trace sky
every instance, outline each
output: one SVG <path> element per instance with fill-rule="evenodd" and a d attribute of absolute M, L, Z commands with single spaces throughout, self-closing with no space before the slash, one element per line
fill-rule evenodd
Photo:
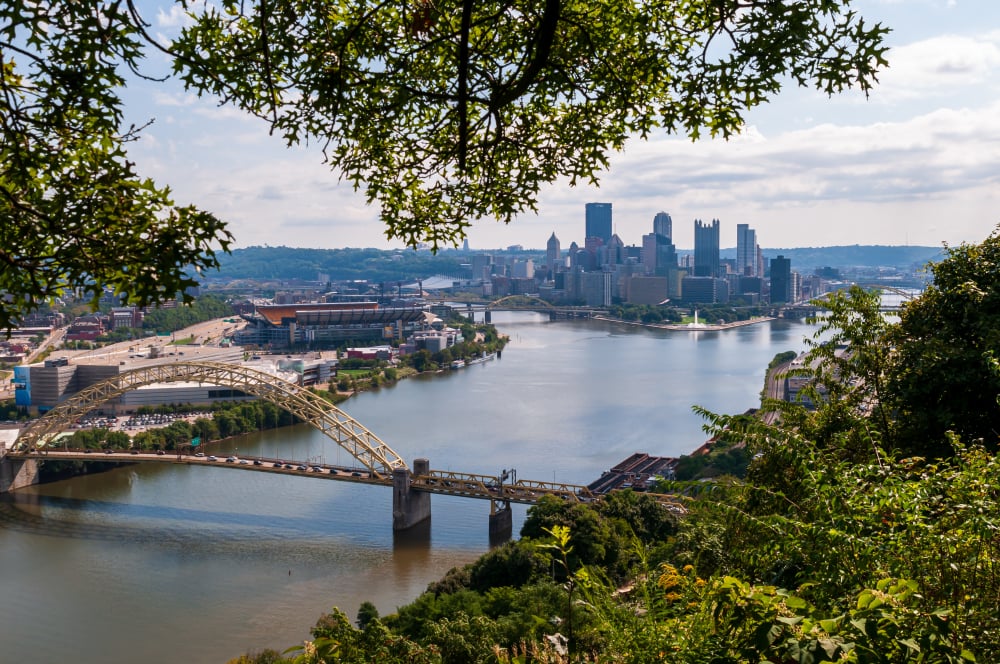
<path fill-rule="evenodd" d="M 1000 2 L 996 0 L 854 0 L 851 6 L 870 22 L 881 22 L 893 30 L 887 37 L 889 67 L 870 96 L 854 90 L 830 97 L 810 89 L 790 87 L 748 114 L 745 132 L 727 141 L 658 136 L 631 140 L 600 177 L 600 187 L 554 184 L 542 190 L 537 213 L 524 214 L 507 226 L 491 219 L 476 220 L 468 232 L 469 247 L 478 251 L 508 247 L 543 248 L 553 231 L 564 247 L 584 241 L 584 205 L 588 202 L 612 202 L 614 230 L 626 245 L 640 244 L 656 213 L 664 210 L 672 216 L 675 246 L 692 248 L 694 220 L 720 219 L 720 246 L 735 247 L 737 223 L 749 223 L 764 249 L 861 244 L 937 246 L 981 242 L 1000 225 Z M 317 146 L 288 148 L 262 121 L 185 92 L 179 81 L 158 83 L 135 80 L 124 93 L 128 123 L 154 121 L 129 151 L 141 173 L 171 187 L 177 204 L 193 204 L 226 220 L 237 247 L 268 246 L 328 248 L 356 247 L 397 248 L 403 243 L 387 240 L 377 209 L 325 164 Z M 146 0 L 143 12 L 157 35 L 174 34 L 184 17 L 166 0 Z M 151 55 L 151 74 L 158 67 Z"/>

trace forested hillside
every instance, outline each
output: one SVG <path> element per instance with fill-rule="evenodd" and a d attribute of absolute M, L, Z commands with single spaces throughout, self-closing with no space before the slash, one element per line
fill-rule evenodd
<path fill-rule="evenodd" d="M 213 278 L 266 280 L 279 279 L 297 279 L 315 281 L 320 273 L 329 275 L 329 279 L 337 281 L 362 279 L 374 282 L 416 279 L 436 274 L 455 276 L 460 274 L 460 264 L 469 260 L 469 255 L 453 251 L 443 251 L 435 255 L 429 252 L 408 250 L 388 251 L 373 249 L 315 249 L 280 247 L 252 247 L 233 251 L 231 255 L 222 256 L 220 271 L 206 275 Z"/>
<path fill-rule="evenodd" d="M 945 253 L 942 247 L 899 246 L 857 245 L 792 248 L 762 248 L 762 252 L 766 260 L 781 255 L 791 260 L 792 268 L 802 273 L 811 273 L 814 269 L 827 266 L 841 269 L 861 266 L 874 267 L 891 267 L 901 269 L 916 269 L 941 259 Z M 735 250 L 731 252 L 735 258 Z"/>
<path fill-rule="evenodd" d="M 463 275 L 462 264 L 469 264 L 476 253 L 490 253 L 496 256 L 509 256 L 523 260 L 532 258 L 538 263 L 544 260 L 544 251 L 534 250 L 513 253 L 502 250 L 477 252 L 445 250 L 435 254 L 428 251 L 361 249 L 317 249 L 282 247 L 249 247 L 220 257 L 220 271 L 206 273 L 209 278 L 270 280 L 275 279 L 297 279 L 315 281 L 320 273 L 327 274 L 331 280 L 365 279 L 373 282 L 402 280 L 407 281 L 437 274 L 458 277 Z M 810 273 L 817 268 L 828 266 L 841 269 L 860 266 L 914 269 L 941 258 L 943 250 L 938 247 L 854 246 L 777 249 L 762 249 L 765 260 L 781 255 L 791 259 L 793 269 L 802 273 Z M 735 256 L 735 249 L 722 249 L 722 258 Z"/>

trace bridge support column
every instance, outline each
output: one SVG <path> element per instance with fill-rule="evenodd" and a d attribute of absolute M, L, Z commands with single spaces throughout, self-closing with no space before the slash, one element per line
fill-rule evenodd
<path fill-rule="evenodd" d="M 484 322 L 488 324 L 492 323 L 491 322 L 491 310 L 489 309 L 485 309 L 484 314 Z"/>
<path fill-rule="evenodd" d="M 6 456 L 0 457 L 0 493 L 5 493 L 38 483 L 38 462 L 34 459 L 16 459 Z"/>
<path fill-rule="evenodd" d="M 491 545 L 499 545 L 511 539 L 512 535 L 512 513 L 509 501 L 494 501 L 491 501 L 491 512 L 489 516 L 489 541 Z"/>
<path fill-rule="evenodd" d="M 431 518 L 431 510 L 430 493 L 419 491 L 413 491 L 410 486 L 410 472 L 405 469 L 394 469 L 393 474 L 393 529 L 397 531 L 406 529 Z M 422 475 L 429 472 L 429 462 L 427 458 L 414 459 L 413 468 L 413 474 Z"/>

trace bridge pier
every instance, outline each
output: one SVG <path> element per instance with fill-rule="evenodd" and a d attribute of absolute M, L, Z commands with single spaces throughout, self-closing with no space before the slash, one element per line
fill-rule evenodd
<path fill-rule="evenodd" d="M 512 513 L 509 501 L 499 501 L 493 500 L 491 503 L 491 512 L 489 516 L 489 541 L 491 546 L 498 545 L 510 540 L 512 536 Z"/>
<path fill-rule="evenodd" d="M 411 472 L 404 468 L 393 470 L 393 530 L 398 531 L 407 529 L 431 518 L 431 494 L 426 492 L 414 491 L 410 488 Z M 414 459 L 413 468 L 413 474 L 422 475 L 429 473 L 429 461 L 425 458 Z"/>
<path fill-rule="evenodd" d="M 7 493 L 11 491 L 38 483 L 39 472 L 37 460 L 31 459 L 12 458 L 4 453 L 0 458 L 0 493 Z"/>

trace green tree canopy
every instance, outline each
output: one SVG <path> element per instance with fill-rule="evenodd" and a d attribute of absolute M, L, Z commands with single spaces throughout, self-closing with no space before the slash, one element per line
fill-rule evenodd
<path fill-rule="evenodd" d="M 57 3 L 16 0 L 0 5 L 0 210 L 6 222 L 0 232 L 0 288 L 9 294 L 0 304 L 0 326 L 11 327 L 19 316 L 64 291 L 80 287 L 96 299 L 106 286 L 140 305 L 165 300 L 195 283 L 197 270 L 217 267 L 216 251 L 227 251 L 232 238 L 223 221 L 192 206 L 175 205 L 168 189 L 140 176 L 125 151 L 142 127 L 124 126 L 120 90 L 150 48 L 168 53 L 176 73 L 190 89 L 266 119 L 287 144 L 316 143 L 331 166 L 380 206 L 387 237 L 438 247 L 457 243 L 475 219 L 492 218 L 505 222 L 536 206 L 541 186 L 555 181 L 592 182 L 630 136 L 664 132 L 729 136 L 740 128 L 747 110 L 770 99 L 785 84 L 811 85 L 830 94 L 854 85 L 867 92 L 884 62 L 884 26 L 866 24 L 850 7 L 850 0 L 670 0 L 662 2 L 587 0 L 373 3 L 356 0 L 179 1 L 193 21 L 167 46 L 152 37 L 133 0 Z"/>
<path fill-rule="evenodd" d="M 215 250 L 228 248 L 231 238 L 225 224 L 207 212 L 173 203 L 169 189 L 140 176 L 126 153 L 126 145 L 137 137 L 140 128 L 122 126 L 122 102 L 117 92 L 125 83 L 125 70 L 137 70 L 145 45 L 137 16 L 123 2 L 12 2 L 0 4 L 0 218 L 0 293 L 0 329 L 15 327 L 19 318 L 50 299 L 72 290 L 82 290 L 95 306 L 105 286 L 139 306 L 162 301 L 197 284 L 194 271 L 216 267 Z"/>
<path fill-rule="evenodd" d="M 520 212 L 535 209 L 541 185 L 566 177 L 571 183 L 596 181 L 611 151 L 621 149 L 629 136 L 659 131 L 727 136 L 740 129 L 746 111 L 774 96 L 785 82 L 813 85 L 830 94 L 855 85 L 867 91 L 884 62 L 883 27 L 866 25 L 845 0 L 676 0 L 654 3 L 616 0 L 505 0 L 401 3 L 344 1 L 250 2 L 227 0 L 217 9 L 202 10 L 174 44 L 176 69 L 191 90 L 213 94 L 264 119 L 290 144 L 313 141 L 322 146 L 327 161 L 380 205 L 388 237 L 453 246 L 478 217 L 509 221 Z"/>
<path fill-rule="evenodd" d="M 956 432 L 967 445 L 979 439 L 993 452 L 1000 447 L 1000 309 L 1000 233 L 999 229 L 981 243 L 946 248 L 946 258 L 930 267 L 934 282 L 920 296 L 904 304 L 898 324 L 888 342 L 895 349 L 888 381 L 888 401 L 898 417 L 900 444 L 919 453 L 938 455 L 951 454 L 951 445 L 946 438 L 946 431 Z"/>

